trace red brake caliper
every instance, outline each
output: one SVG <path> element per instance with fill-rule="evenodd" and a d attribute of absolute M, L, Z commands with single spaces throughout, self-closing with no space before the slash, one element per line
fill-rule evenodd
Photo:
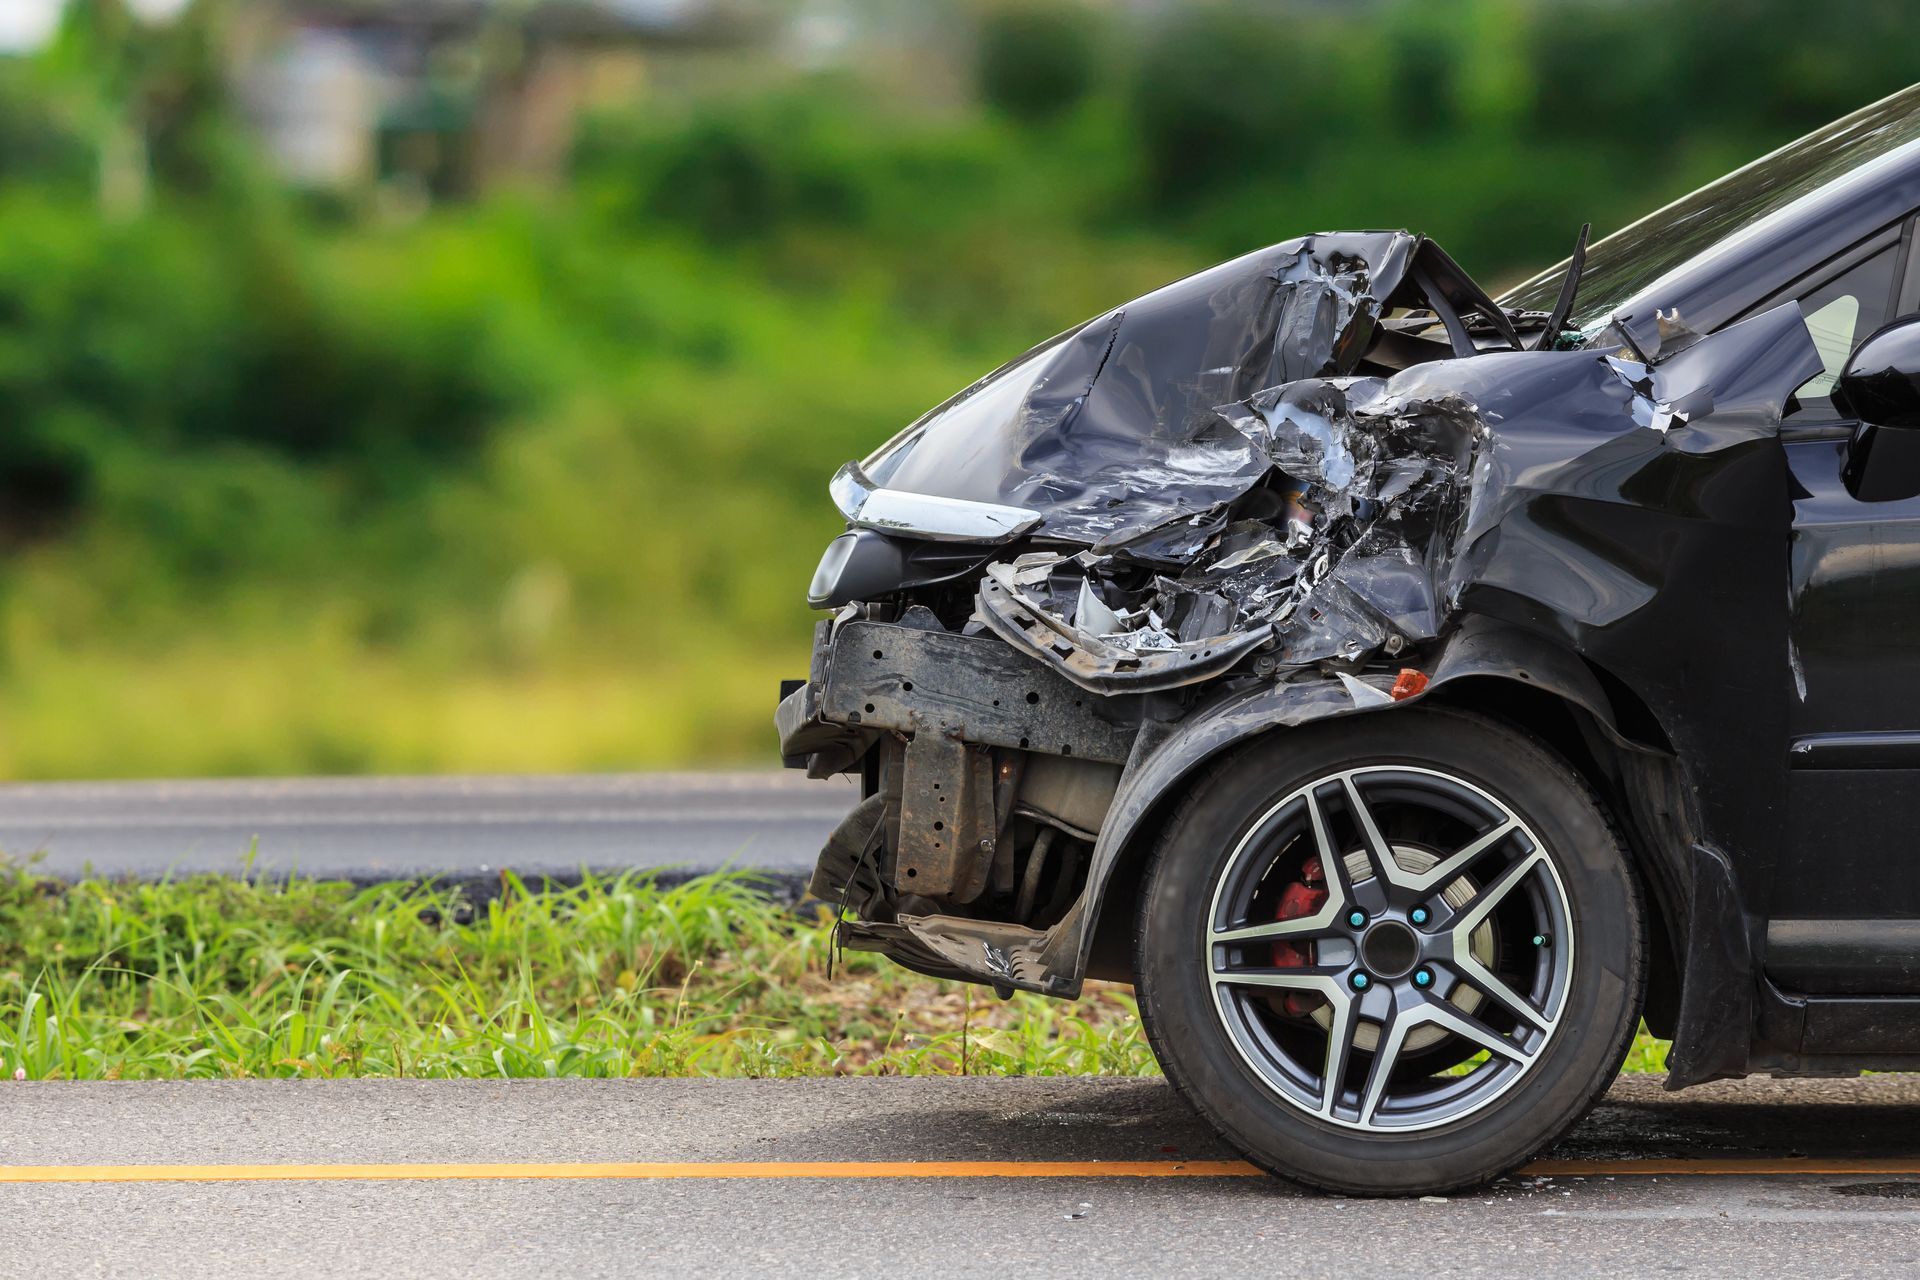
<path fill-rule="evenodd" d="M 1278 921 L 1288 921 L 1311 916 L 1323 907 L 1328 897 L 1321 860 L 1316 853 L 1303 862 L 1299 879 L 1285 886 L 1281 894 L 1276 915 Z M 1306 967 L 1314 962 L 1313 944 L 1279 940 L 1272 945 L 1272 962 L 1276 968 Z M 1309 1015 L 1321 1005 L 1322 998 L 1310 992 L 1286 991 L 1282 1001 L 1285 1014 L 1297 1017 Z"/>

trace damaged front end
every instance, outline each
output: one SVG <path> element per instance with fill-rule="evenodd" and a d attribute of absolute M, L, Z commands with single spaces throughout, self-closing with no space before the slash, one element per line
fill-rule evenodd
<path fill-rule="evenodd" d="M 1700 647 L 1735 664 L 1746 696 L 1691 680 L 1660 637 L 1697 619 L 1701 602 L 1783 616 L 1785 496 L 1775 437 L 1781 403 L 1819 364 L 1792 304 L 1702 338 L 1664 317 L 1659 350 L 1643 350 L 1622 327 L 1587 335 L 1563 332 L 1580 256 L 1552 313 L 1504 312 L 1432 242 L 1400 231 L 1314 235 L 1260 251 L 1172 285 L 1046 342 L 929 413 L 832 485 L 850 529 L 830 549 L 808 595 L 823 610 L 810 675 L 785 697 L 777 719 L 787 760 L 816 774 L 859 773 L 865 797 L 822 854 L 812 892 L 845 908 L 841 940 L 932 974 L 1069 997 L 1099 965 L 1095 946 L 1103 896 L 1163 801 L 1206 759 L 1257 733 L 1435 696 L 1455 681 L 1496 676 L 1569 702 L 1598 735 L 1645 759 L 1619 770 L 1649 841 L 1676 847 L 1668 890 L 1683 916 L 1695 892 L 1692 849 L 1754 836 L 1765 818 L 1701 810 L 1675 761 L 1684 747 L 1731 748 L 1730 768 L 1752 762 L 1723 706 L 1788 678 L 1786 654 L 1748 652 L 1738 637 Z"/>

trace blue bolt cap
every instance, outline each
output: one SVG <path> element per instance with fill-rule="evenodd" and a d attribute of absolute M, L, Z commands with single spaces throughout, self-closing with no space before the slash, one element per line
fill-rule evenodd
<path fill-rule="evenodd" d="M 1367 918 L 1364 912 L 1357 910 L 1353 910 L 1348 917 L 1348 921 L 1351 926 L 1356 928 L 1360 927 L 1366 923 Z"/>
<path fill-rule="evenodd" d="M 1364 973 L 1356 973 L 1351 976 L 1351 984 L 1354 989 L 1359 990 L 1364 990 L 1369 984 L 1369 977 Z"/>
<path fill-rule="evenodd" d="M 1428 970 L 1422 969 L 1415 972 L 1413 976 L 1414 981 L 1417 986 L 1424 987 L 1431 985 L 1433 978 L 1431 973 Z"/>
<path fill-rule="evenodd" d="M 1420 925 L 1426 923 L 1429 918 L 1429 914 L 1425 908 L 1417 907 L 1410 913 L 1410 918 L 1413 924 Z"/>

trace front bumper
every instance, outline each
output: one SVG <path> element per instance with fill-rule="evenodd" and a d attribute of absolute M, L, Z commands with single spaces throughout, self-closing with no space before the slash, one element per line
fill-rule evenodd
<path fill-rule="evenodd" d="M 1060 675 L 994 637 L 976 637 L 850 618 L 819 623 L 808 680 L 784 696 L 775 717 L 783 758 L 819 777 L 847 770 L 882 733 L 930 734 L 971 745 L 1119 763 L 1126 761 L 1140 723 L 1139 698 L 1091 696 Z"/>
<path fill-rule="evenodd" d="M 929 913 L 938 903 L 963 912 L 980 897 L 1003 838 L 1024 762 L 1043 755 L 1110 767 L 1126 763 L 1142 725 L 1139 696 L 1098 697 L 999 639 L 867 620 L 848 615 L 819 625 L 808 680 L 790 686 L 775 715 L 783 756 L 816 777 L 860 769 L 866 780 L 865 799 L 824 848 L 813 880 L 815 895 L 834 902 L 844 897 L 867 918 L 842 924 L 842 939 L 850 948 L 875 950 L 921 972 L 1065 995 L 1077 989 L 1078 977 L 1060 972 L 1054 951 L 1077 955 L 1079 914 L 1047 930 L 965 915 Z M 887 770 L 863 768 L 874 746 L 883 744 Z"/>
<path fill-rule="evenodd" d="M 817 623 L 808 679 L 781 681 L 781 698 L 774 716 L 784 767 L 806 769 L 810 777 L 825 778 L 852 768 L 871 746 L 877 734 L 858 725 L 832 722 L 821 714 L 821 697 L 826 684 L 831 663 L 833 620 Z"/>

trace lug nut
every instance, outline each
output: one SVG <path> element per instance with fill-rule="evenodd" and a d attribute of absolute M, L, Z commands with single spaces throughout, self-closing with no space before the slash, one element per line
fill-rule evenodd
<path fill-rule="evenodd" d="M 1531 941 L 1536 948 L 1549 946 L 1551 942 L 1551 937 L 1549 934 L 1542 933 L 1533 935 Z"/>
<path fill-rule="evenodd" d="M 1430 970 L 1422 968 L 1416 970 L 1413 975 L 1413 981 L 1416 986 L 1423 988 L 1430 987 L 1433 981 L 1433 976 Z"/>
<path fill-rule="evenodd" d="M 1354 928 L 1359 928 L 1365 925 L 1367 918 L 1365 913 L 1357 909 L 1349 913 L 1347 919 L 1350 926 Z"/>
<path fill-rule="evenodd" d="M 1364 991 L 1370 984 L 1370 980 L 1367 974 L 1363 972 L 1355 972 L 1350 979 L 1351 986 L 1357 991 Z"/>
<path fill-rule="evenodd" d="M 1410 920 L 1415 925 L 1423 925 L 1428 922 L 1430 915 L 1425 907 L 1415 907 L 1410 914 Z"/>

